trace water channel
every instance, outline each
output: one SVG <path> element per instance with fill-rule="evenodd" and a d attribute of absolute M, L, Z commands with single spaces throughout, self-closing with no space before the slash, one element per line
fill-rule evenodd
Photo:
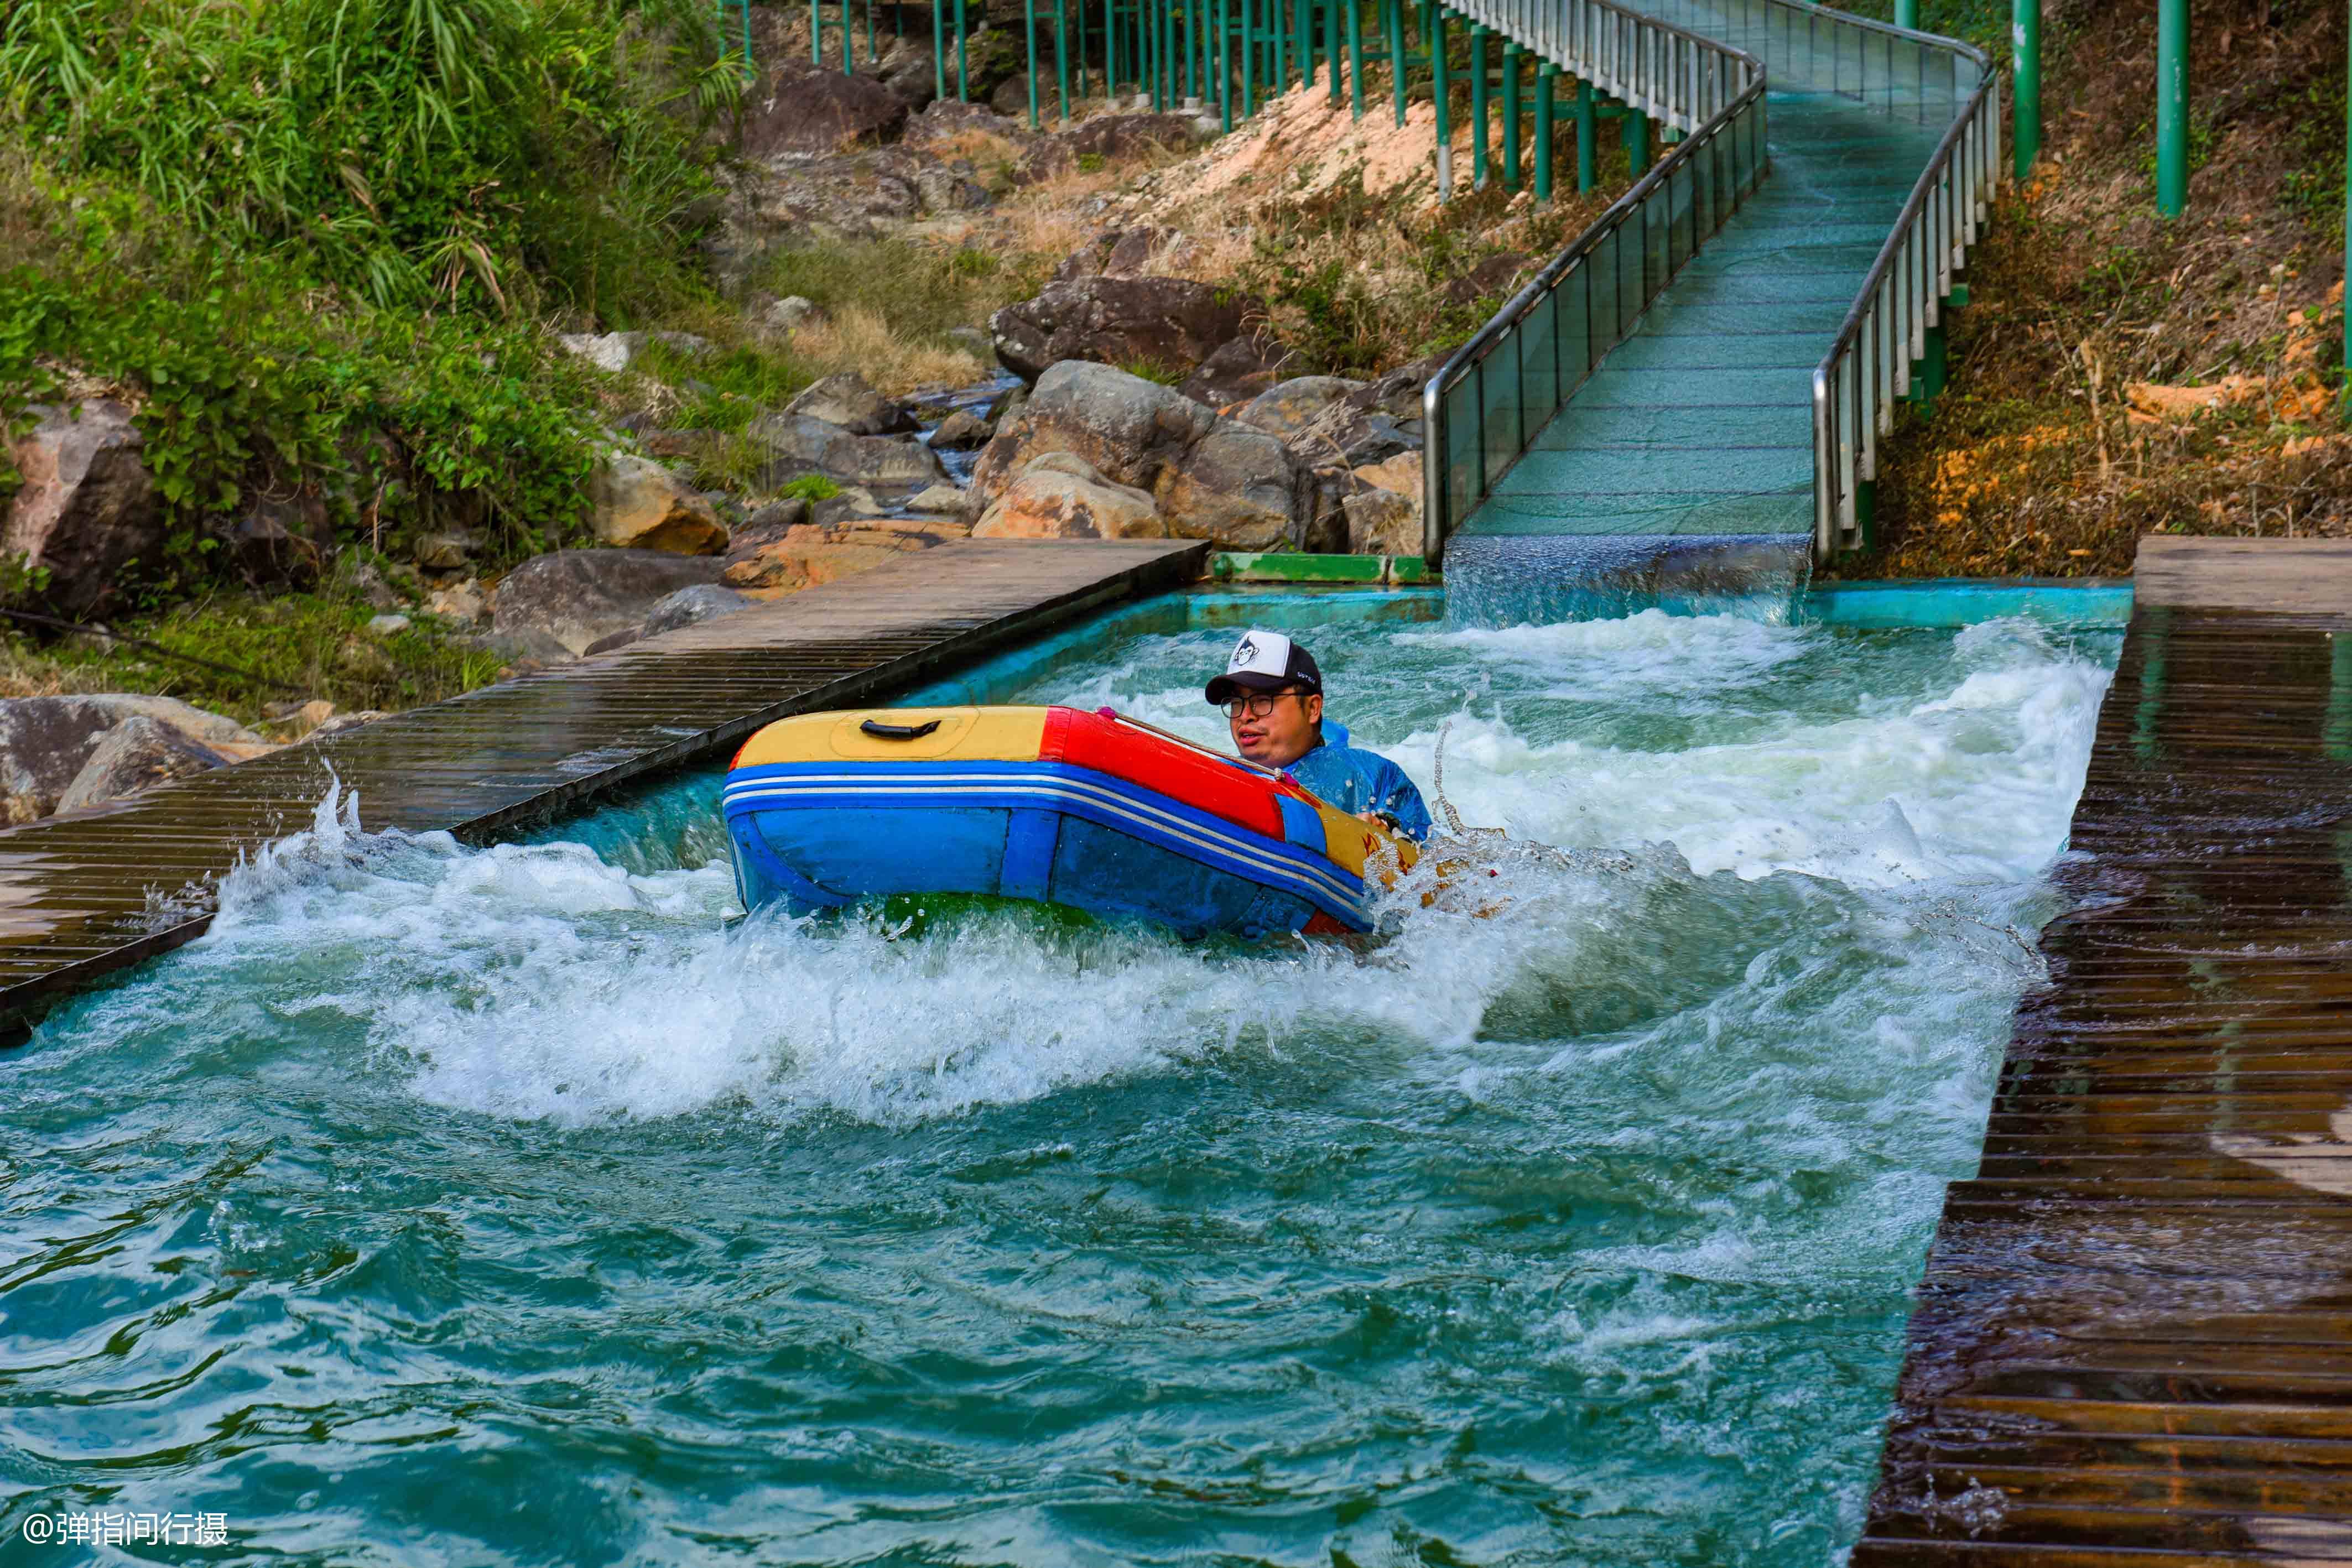
<path fill-rule="evenodd" d="M 1657 613 L 1492 631 L 1399 622 L 1296 626 L 1328 671 L 1335 714 L 1431 788 L 1442 730 L 1447 797 L 1469 823 L 1511 833 L 1483 902 L 1397 900 L 1377 943 L 1199 946 L 1011 906 L 738 922 L 708 773 L 513 843 L 357 833 L 336 810 L 230 881 L 212 935 L 63 1009 L 0 1066 L 0 1539 L 26 1512 L 94 1508 L 225 1511 L 236 1562 L 416 1563 L 1831 1563 L 1860 1528 L 1909 1303 L 1946 1182 L 1971 1169 L 2000 1055 L 2119 639 L 2009 619 L 1948 631 L 1864 632 Z M 1034 679 L 1018 700 L 1108 704 L 1207 740 L 1223 727 L 1198 695 L 1231 631 L 1119 633 Z"/>

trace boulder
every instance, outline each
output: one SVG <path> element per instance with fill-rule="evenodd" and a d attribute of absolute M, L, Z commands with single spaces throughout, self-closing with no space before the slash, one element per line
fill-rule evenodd
<path fill-rule="evenodd" d="M 1194 248 L 1181 233 L 1146 226 L 1122 230 L 1108 230 L 1059 263 L 1050 281 L 1069 281 L 1095 276 L 1139 277 L 1155 260 L 1164 256 L 1181 259 Z"/>
<path fill-rule="evenodd" d="M 768 305 L 761 317 L 761 325 L 772 334 L 787 337 L 801 328 L 824 321 L 826 318 L 822 309 L 805 297 L 789 295 Z"/>
<path fill-rule="evenodd" d="M 746 427 L 746 435 L 761 445 L 773 460 L 764 479 L 769 487 L 780 487 L 800 473 L 819 473 L 844 485 L 925 486 L 947 476 L 944 467 L 927 446 L 909 439 L 857 435 L 826 421 L 788 413 L 761 416 Z"/>
<path fill-rule="evenodd" d="M 820 154 L 836 152 L 856 143 L 887 141 L 907 120 L 909 107 L 905 99 L 875 78 L 821 68 L 808 61 L 789 58 L 779 65 L 742 105 L 740 149 L 745 157 L 766 160 L 785 154 Z"/>
<path fill-rule="evenodd" d="M 823 377 L 803 390 L 786 405 L 784 413 L 820 420 L 859 435 L 880 435 L 914 430 L 918 423 L 903 409 L 877 392 L 856 371 L 843 371 Z"/>
<path fill-rule="evenodd" d="M 1347 521 L 1349 550 L 1358 554 L 1393 555 L 1421 555 L 1423 546 L 1421 509 L 1417 500 L 1387 489 L 1371 489 L 1347 497 L 1343 503 Z"/>
<path fill-rule="evenodd" d="M 1227 549 L 1262 551 L 1286 540 L 1297 544 L 1297 528 L 1313 516 L 1312 476 L 1283 443 L 1267 433 L 1222 420 L 1158 488 L 1161 509 L 1176 536 L 1210 539 Z"/>
<path fill-rule="evenodd" d="M 642 626 L 643 635 L 650 636 L 734 612 L 754 602 L 737 591 L 716 583 L 692 585 L 670 594 L 655 603 Z"/>
<path fill-rule="evenodd" d="M 366 630 L 372 635 L 379 637 L 390 637 L 409 630 L 413 624 L 412 617 L 404 613 L 392 612 L 375 615 L 366 624 Z"/>
<path fill-rule="evenodd" d="M 727 548 L 729 535 L 709 504 L 659 463 L 631 453 L 609 453 L 592 481 L 591 531 L 600 543 L 616 549 L 648 550 L 690 555 L 719 553 Z"/>
<path fill-rule="evenodd" d="M 1383 413 L 1400 424 L 1416 432 L 1423 414 L 1423 392 L 1425 386 L 1452 356 L 1450 352 L 1439 352 L 1385 373 L 1343 399 L 1347 407 L 1357 412 Z"/>
<path fill-rule="evenodd" d="M 421 535 L 412 546 L 411 558 L 419 568 L 428 571 L 446 572 L 463 570 L 478 546 L 472 534 L 464 528 L 451 528 Z"/>
<path fill-rule="evenodd" d="M 639 340 L 636 334 L 616 332 L 609 334 L 558 334 L 558 342 L 565 350 L 600 371 L 616 374 L 626 371 L 635 360 Z"/>
<path fill-rule="evenodd" d="M 935 99 L 907 120 L 900 143 L 909 149 L 944 154 L 968 152 L 978 138 L 992 137 L 1020 147 L 1034 138 L 1025 122 L 1025 99 L 1021 118 L 998 113 L 984 104 L 949 98 Z M 955 69 L 951 57 L 947 70 L 951 82 Z"/>
<path fill-rule="evenodd" d="M 1019 409 L 1003 420 L 974 467 L 971 483 L 975 498 L 983 506 L 993 501 L 1034 458 L 1048 452 L 1066 451 L 1083 458 L 1112 483 L 1151 492 L 1217 424 L 1216 413 L 1165 387 L 1107 365 L 1071 360 L 1053 366 L 1038 378 L 1034 392 Z"/>
<path fill-rule="evenodd" d="M 58 800 L 58 811 L 74 811 L 128 795 L 156 783 L 192 776 L 223 766 L 228 758 L 176 730 L 148 716 L 133 715 L 105 732 Z"/>
<path fill-rule="evenodd" d="M 1249 401 L 1275 385 L 1280 378 L 1280 370 L 1291 356 L 1269 335 L 1256 330 L 1226 341 L 1209 354 L 1179 387 L 1182 394 L 1212 408 L 1223 409 Z"/>
<path fill-rule="evenodd" d="M 967 508 L 968 493 L 951 484 L 942 483 L 931 486 L 907 499 L 904 505 L 906 510 L 913 513 L 940 516 L 959 516 Z"/>
<path fill-rule="evenodd" d="M 829 582 L 926 549 L 962 534 L 961 529 L 887 519 L 859 519 L 838 525 L 803 524 L 790 529 L 784 538 L 727 567 L 726 584 L 749 592 L 769 597 Z"/>
<path fill-rule="evenodd" d="M 144 717 L 223 756 L 257 754 L 268 744 L 260 736 L 228 718 L 171 698 L 130 695 L 99 695 L 0 699 L 0 816 L 12 824 L 33 821 L 50 813 L 90 758 L 102 737 L 130 718 Z"/>
<path fill-rule="evenodd" d="M 1017 183 L 1031 183 L 1077 169 L 1080 157 L 1096 157 L 1109 161 L 1128 158 L 1156 148 L 1188 149 L 1201 135 L 1192 116 L 1173 112 L 1097 115 L 1071 128 L 1039 139 L 1024 154 L 1013 175 Z M 1021 106 L 1025 114 L 1025 94 Z"/>
<path fill-rule="evenodd" d="M 68 614 L 79 616 L 102 603 L 121 570 L 135 559 L 153 564 L 163 549 L 165 534 L 163 498 L 142 460 L 142 442 L 130 408 L 110 399 L 63 406 L 34 405 L 25 411 L 33 426 L 9 441 L 9 455 L 23 484 L 0 512 L 0 554 L 23 557 L 27 566 L 47 570 L 47 601 Z"/>
<path fill-rule="evenodd" d="M 488 618 L 488 601 L 478 580 L 468 579 L 435 592 L 426 604 L 427 613 L 468 627 L 478 625 Z"/>
<path fill-rule="evenodd" d="M 1224 287 L 1186 278 L 1094 277 L 1050 284 L 1035 298 L 1001 308 L 991 319 L 992 344 L 1003 367 L 1032 382 L 1051 366 L 1066 360 L 1087 360 L 1112 364 L 1149 361 L 1178 374 L 1194 370 L 1218 347 L 1240 335 L 1256 302 Z"/>
<path fill-rule="evenodd" d="M 969 410 L 953 411 L 941 421 L 931 434 L 929 444 L 934 449 L 954 450 L 974 448 L 984 444 L 994 432 L 988 421 Z"/>
<path fill-rule="evenodd" d="M 971 531 L 975 538 L 1163 538 L 1170 532 L 1150 493 L 1108 482 L 1092 465 L 1072 453 L 1049 453 L 1034 459 L 991 505 Z"/>
<path fill-rule="evenodd" d="M 213 531 L 222 548 L 222 559 L 249 586 L 259 589 L 290 588 L 306 591 L 324 579 L 338 552 L 335 533 L 323 499 L 313 494 L 298 494 L 290 497 L 261 497 L 244 515 Z"/>
<path fill-rule="evenodd" d="M 873 68 L 873 74 L 911 110 L 919 110 L 934 101 L 939 74 L 929 44 L 908 37 L 891 43 Z"/>
<path fill-rule="evenodd" d="M 1314 507 L 1312 476 L 1277 437 L 1221 416 L 1174 391 L 1106 366 L 1069 361 L 1042 375 L 1031 398 L 982 452 L 971 477 L 974 504 L 985 511 L 1041 456 L 1056 452 L 1073 454 L 1109 484 L 1152 496 L 1170 535 L 1210 538 L 1233 549 L 1259 549 L 1298 537 Z"/>
<path fill-rule="evenodd" d="M 1341 459 L 1350 467 L 1383 462 L 1403 454 L 1418 454 L 1423 444 L 1417 427 L 1410 431 L 1383 413 L 1356 413 L 1342 410 L 1340 423 L 1317 430 L 1316 440 L 1326 451 L 1336 446 Z"/>
<path fill-rule="evenodd" d="M 492 641 L 525 650 L 551 643 L 575 656 L 603 636 L 640 624 L 656 602 L 684 587 L 717 581 L 725 564 L 712 557 L 688 557 L 656 549 L 563 549 L 529 559 L 499 584 L 492 622 Z"/>
<path fill-rule="evenodd" d="M 1351 392 L 1360 390 L 1365 383 L 1339 377 L 1305 376 L 1285 381 L 1253 398 L 1234 414 L 1235 419 L 1290 442 L 1336 413 L 1345 413 L 1340 401 Z"/>
<path fill-rule="evenodd" d="M 1424 494 L 1423 460 L 1421 451 L 1415 450 L 1397 455 L 1380 463 L 1360 465 L 1353 470 L 1353 476 L 1365 486 L 1391 491 L 1418 500 Z"/>

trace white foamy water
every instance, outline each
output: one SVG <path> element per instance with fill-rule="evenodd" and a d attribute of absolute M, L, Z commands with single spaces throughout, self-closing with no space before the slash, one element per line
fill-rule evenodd
<path fill-rule="evenodd" d="M 2084 764 L 2105 668 L 2020 622 L 1880 647 L 1812 630 L 1648 613 L 1616 622 L 1504 631 L 1338 630 L 1319 640 L 1339 715 L 1400 760 L 1433 796 L 1437 732 L 1447 725 L 1447 793 L 1472 825 L 1505 827 L 1518 842 L 1633 854 L 1507 862 L 1485 913 L 1400 899 L 1384 946 L 1186 946 L 1148 930 L 1085 927 L 1018 910 L 962 913 L 913 933 L 881 918 L 795 920 L 764 914 L 730 929 L 732 886 L 723 860 L 628 871 L 574 841 L 464 848 L 444 834 L 362 836 L 328 805 L 313 828 L 227 882 L 219 925 L 188 962 L 267 976 L 279 1017 L 341 1018 L 366 1036 L 372 1061 L 434 1104 L 571 1124 L 672 1116 L 730 1104 L 788 1119 L 825 1113 L 895 1124 L 1231 1058 L 1274 1061 L 1344 1043 L 1394 1061 L 1475 1059 L 1480 1034 L 1560 1035 L 1706 1004 L 1751 1027 L 1777 1004 L 1769 957 L 1746 955 L 1747 935 L 1831 899 L 1845 942 L 1890 956 L 1916 944 L 1923 921 L 1948 939 L 1895 969 L 1879 988 L 1824 998 L 1837 1027 L 1901 1052 L 1979 988 L 1951 969 L 2017 960 L 2000 930 L 2059 844 Z M 1118 706 L 1206 740 L 1223 727 L 1193 684 L 1227 640 L 1221 633 L 1144 640 L 1033 698 Z M 1678 988 L 1696 950 L 1725 954 L 1717 999 Z M 1747 895 L 1715 874 L 1753 883 L 1789 871 L 1825 879 L 1820 890 L 1782 877 Z M 1465 1060 L 1458 1068 L 1496 1095 L 1496 1067 Z"/>

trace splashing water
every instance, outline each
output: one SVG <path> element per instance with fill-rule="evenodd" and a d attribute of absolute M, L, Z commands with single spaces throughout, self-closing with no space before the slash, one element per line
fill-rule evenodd
<path fill-rule="evenodd" d="M 2010 935 L 2051 913 L 2040 873 L 2062 846 L 2115 640 L 2065 643 L 2021 622 L 1874 635 L 1652 612 L 1611 622 L 1496 630 L 1339 627 L 1308 632 L 1342 718 L 1428 785 L 1444 728 L 1447 789 L 1469 823 L 1511 835 L 1474 897 L 1391 900 L 1380 943 L 1246 948 L 975 904 L 889 917 L 736 922 L 708 775 L 520 842 L 469 849 L 443 835 L 362 835 L 346 801 L 226 880 L 211 936 L 62 1011 L 0 1066 L 0 1540 L 33 1511 L 223 1510 L 239 1552 L 309 1562 L 1087 1563 L 1369 1562 L 1823 1563 L 1859 1527 L 1907 1304 L 1945 1182 L 1969 1168 L 2029 951 Z M 1109 703 L 1205 740 L 1223 727 L 1199 693 L 1231 632 L 1133 638 L 1027 699 Z"/>

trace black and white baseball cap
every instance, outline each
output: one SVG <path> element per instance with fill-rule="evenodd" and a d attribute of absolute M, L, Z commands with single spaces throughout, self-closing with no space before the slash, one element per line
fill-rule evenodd
<path fill-rule="evenodd" d="M 1323 689 L 1319 670 L 1312 655 L 1285 634 L 1261 630 L 1245 632 L 1234 649 L 1223 674 L 1209 682 L 1205 693 L 1211 705 L 1223 705 L 1244 691 L 1268 692 L 1287 689 L 1319 695 Z"/>

